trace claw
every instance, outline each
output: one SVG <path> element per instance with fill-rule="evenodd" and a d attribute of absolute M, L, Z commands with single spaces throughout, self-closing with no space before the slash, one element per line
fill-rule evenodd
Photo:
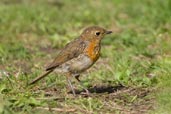
<path fill-rule="evenodd" d="M 85 92 L 81 92 L 81 95 L 85 95 L 87 97 L 91 96 L 90 95 L 90 94 L 89 90 L 84 88 Z"/>

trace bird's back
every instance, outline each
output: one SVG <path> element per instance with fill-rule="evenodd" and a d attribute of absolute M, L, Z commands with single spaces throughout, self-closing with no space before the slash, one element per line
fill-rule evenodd
<path fill-rule="evenodd" d="M 79 38 L 78 38 L 73 41 L 69 43 L 60 51 L 58 55 L 50 65 L 46 67 L 46 71 L 54 69 L 60 65 L 61 65 L 66 62 L 72 59 L 78 57 L 82 52 L 83 54 L 83 51 L 86 45 L 84 41 L 83 41 Z"/>

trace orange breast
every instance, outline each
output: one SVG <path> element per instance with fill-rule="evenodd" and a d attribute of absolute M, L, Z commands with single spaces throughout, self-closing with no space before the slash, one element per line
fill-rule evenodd
<path fill-rule="evenodd" d="M 91 58 L 91 60 L 95 62 L 99 57 L 100 53 L 100 46 L 98 42 L 99 41 L 93 41 L 95 42 L 91 42 L 87 48 L 86 50 L 86 54 Z"/>

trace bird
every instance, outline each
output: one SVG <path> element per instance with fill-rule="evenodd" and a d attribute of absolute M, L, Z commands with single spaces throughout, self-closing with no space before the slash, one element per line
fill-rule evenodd
<path fill-rule="evenodd" d="M 71 78 L 74 77 L 79 82 L 80 82 L 81 87 L 85 90 L 88 95 L 89 93 L 89 91 L 84 87 L 79 78 L 81 74 L 91 67 L 92 67 L 93 64 L 99 59 L 100 55 L 101 46 L 101 42 L 105 35 L 110 34 L 113 32 L 111 30 L 107 30 L 102 27 L 98 26 L 90 26 L 86 28 L 85 28 L 79 37 L 78 37 L 72 41 L 67 44 L 66 45 L 58 54 L 56 58 L 46 67 L 44 73 L 37 77 L 28 84 L 30 85 L 35 84 L 35 83 L 49 74 L 54 71 L 61 73 L 65 75 L 67 79 L 68 85 L 70 88 L 74 96 L 76 96 L 76 93 L 71 82 Z"/>

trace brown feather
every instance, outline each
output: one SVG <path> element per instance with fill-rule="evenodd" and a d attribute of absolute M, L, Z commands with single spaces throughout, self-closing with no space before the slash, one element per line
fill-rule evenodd
<path fill-rule="evenodd" d="M 77 57 L 82 53 L 86 46 L 85 42 L 79 39 L 75 39 L 75 40 L 66 45 L 60 52 L 53 62 L 48 66 L 46 67 L 46 71 L 55 69 L 55 68 L 64 63 L 65 63 L 65 62 Z"/>
<path fill-rule="evenodd" d="M 53 71 L 54 70 L 50 70 L 48 71 L 47 71 L 39 76 L 37 77 L 28 84 L 31 85 L 35 83 L 43 78 Z"/>

